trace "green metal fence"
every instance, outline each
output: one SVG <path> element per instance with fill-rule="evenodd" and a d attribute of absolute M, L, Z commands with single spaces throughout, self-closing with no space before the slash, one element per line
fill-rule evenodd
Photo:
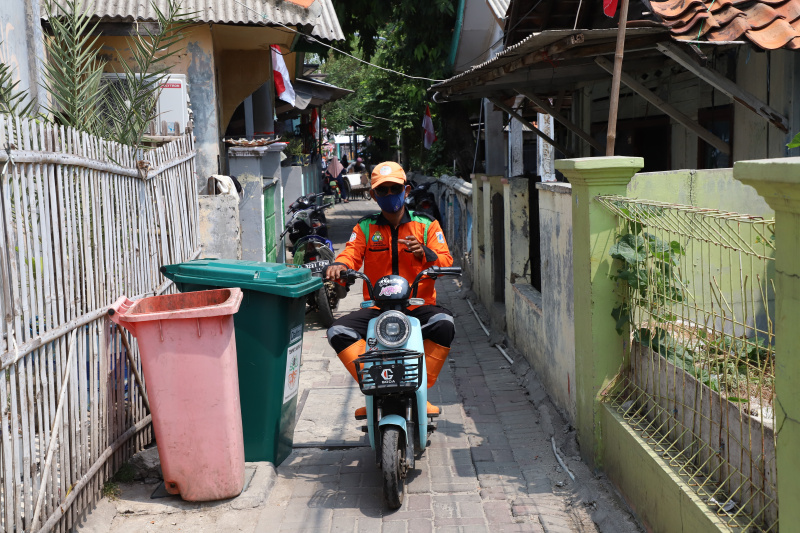
<path fill-rule="evenodd" d="M 607 195 L 596 199 L 619 217 L 618 237 L 610 252 L 620 266 L 611 276 L 627 284 L 627 298 L 613 313 L 620 331 L 631 328 L 630 364 L 603 396 L 629 423 L 734 531 L 774 531 L 778 530 L 774 420 L 774 256 L 774 220 L 735 213 Z"/>

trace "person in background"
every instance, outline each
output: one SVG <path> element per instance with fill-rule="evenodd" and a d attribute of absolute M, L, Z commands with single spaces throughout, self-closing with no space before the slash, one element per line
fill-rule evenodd
<path fill-rule="evenodd" d="M 338 185 L 341 196 L 343 202 L 348 203 L 347 195 L 347 191 L 344 186 L 344 168 L 335 155 L 328 159 L 328 164 L 324 175 L 326 180 L 335 180 Z"/>
<path fill-rule="evenodd" d="M 365 172 L 366 168 L 361 157 L 359 157 L 352 163 L 351 163 L 347 169 L 347 173 L 361 173 Z"/>

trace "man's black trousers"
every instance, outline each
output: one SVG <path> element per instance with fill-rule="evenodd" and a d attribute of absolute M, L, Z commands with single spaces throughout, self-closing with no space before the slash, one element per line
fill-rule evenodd
<path fill-rule="evenodd" d="M 366 338 L 369 321 L 382 313 L 379 309 L 368 308 L 355 311 L 336 320 L 327 331 L 328 341 L 338 354 L 354 343 Z M 417 318 L 421 323 L 423 339 L 430 340 L 435 343 L 446 348 L 450 347 L 455 334 L 455 329 L 452 313 L 443 307 L 432 305 L 424 305 L 411 310 L 406 310 L 407 315 Z"/>

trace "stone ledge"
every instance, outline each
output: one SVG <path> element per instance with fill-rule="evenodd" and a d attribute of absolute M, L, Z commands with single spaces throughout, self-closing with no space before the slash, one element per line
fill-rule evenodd
<path fill-rule="evenodd" d="M 716 516 L 702 500 L 681 478 L 623 419 L 612 407 L 604 403 L 599 408 L 603 435 L 603 469 L 612 483 L 617 487 L 628 504 L 646 525 L 648 530 L 656 532 L 685 531 L 720 532 L 730 530 L 720 518 Z"/>
<path fill-rule="evenodd" d="M 560 182 L 537 182 L 535 186 L 537 189 L 551 192 L 559 194 L 572 195 L 572 186 L 570 183 Z"/>

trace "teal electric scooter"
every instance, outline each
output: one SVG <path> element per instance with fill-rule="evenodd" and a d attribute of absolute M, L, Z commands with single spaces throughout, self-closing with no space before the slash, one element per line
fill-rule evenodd
<path fill-rule="evenodd" d="M 427 413 L 427 378 L 422 333 L 419 320 L 403 313 L 410 306 L 424 304 L 424 300 L 416 297 L 418 283 L 425 277 L 435 279 L 440 276 L 459 276 L 463 270 L 459 267 L 432 267 L 420 272 L 412 284 L 401 276 L 393 275 L 383 277 L 373 286 L 368 277 L 360 272 L 348 270 L 341 276 L 351 283 L 360 277 L 367 285 L 370 299 L 361 304 L 362 308 L 378 307 L 382 312 L 379 316 L 371 320 L 368 326 L 366 353 L 354 361 L 360 389 L 366 396 L 367 425 L 363 427 L 369 436 L 370 444 L 376 453 L 376 461 L 382 470 L 384 497 L 389 508 L 396 509 L 402 505 L 405 489 L 405 480 L 409 472 L 414 469 L 416 454 L 424 451 L 430 434 L 435 428 Z"/>

